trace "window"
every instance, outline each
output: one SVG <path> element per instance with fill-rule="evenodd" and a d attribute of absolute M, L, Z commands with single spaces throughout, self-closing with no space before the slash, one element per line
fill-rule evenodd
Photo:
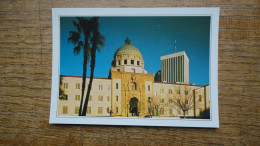
<path fill-rule="evenodd" d="M 162 107 L 160 110 L 160 115 L 164 115 L 164 109 Z"/>
<path fill-rule="evenodd" d="M 68 100 L 68 96 L 69 95 L 65 94 L 64 100 Z"/>
<path fill-rule="evenodd" d="M 107 107 L 107 113 L 109 113 L 109 107 Z"/>
<path fill-rule="evenodd" d="M 102 114 L 102 107 L 98 107 L 98 114 Z"/>
<path fill-rule="evenodd" d="M 188 95 L 188 90 L 185 90 L 185 95 Z"/>
<path fill-rule="evenodd" d="M 188 99 L 185 99 L 185 104 L 188 104 Z"/>
<path fill-rule="evenodd" d="M 87 114 L 91 114 L 91 107 L 87 107 Z"/>
<path fill-rule="evenodd" d="M 164 89 L 162 87 L 161 92 L 162 93 L 164 93 Z"/>
<path fill-rule="evenodd" d="M 75 100 L 78 101 L 80 100 L 80 95 L 75 95 Z"/>
<path fill-rule="evenodd" d="M 199 101 L 202 102 L 202 97 L 203 96 L 199 95 Z"/>
<path fill-rule="evenodd" d="M 103 85 L 99 85 L 99 90 L 103 90 Z"/>
<path fill-rule="evenodd" d="M 67 106 L 63 106 L 63 112 L 62 113 L 64 114 L 68 114 L 68 107 Z"/>
<path fill-rule="evenodd" d="M 64 83 L 64 89 L 68 89 L 68 83 Z"/>
<path fill-rule="evenodd" d="M 116 113 L 118 113 L 118 107 L 116 107 Z"/>
<path fill-rule="evenodd" d="M 138 60 L 137 63 L 138 67 L 140 64 L 140 62 Z"/>
<path fill-rule="evenodd" d="M 116 96 L 116 101 L 118 101 L 118 96 Z"/>
<path fill-rule="evenodd" d="M 172 115 L 173 114 L 172 109 L 169 109 L 169 115 Z"/>
<path fill-rule="evenodd" d="M 118 69 L 116 70 L 120 72 L 120 69 Z"/>
<path fill-rule="evenodd" d="M 103 96 L 98 96 L 98 101 L 103 101 Z"/>
<path fill-rule="evenodd" d="M 118 83 L 116 83 L 116 89 L 118 89 Z"/>
<path fill-rule="evenodd" d="M 92 101 L 92 95 L 89 96 L 89 101 Z"/>
<path fill-rule="evenodd" d="M 137 90 L 137 83 L 133 82 L 135 83 L 132 83 L 132 90 Z"/>
<path fill-rule="evenodd" d="M 180 90 L 177 90 L 177 94 L 180 94 Z"/>
<path fill-rule="evenodd" d="M 79 107 L 77 105 L 75 108 L 75 112 L 73 113 L 78 114 L 79 114 Z"/>
<path fill-rule="evenodd" d="M 127 60 L 124 60 L 124 64 L 127 64 Z"/>
<path fill-rule="evenodd" d="M 107 96 L 107 100 L 108 102 L 110 97 L 108 96 Z"/>
<path fill-rule="evenodd" d="M 121 61 L 118 61 L 118 65 L 121 65 L 120 62 Z"/>
<path fill-rule="evenodd" d="M 161 103 L 164 103 L 164 99 L 161 99 Z"/>
<path fill-rule="evenodd" d="M 148 85 L 148 91 L 150 91 L 150 85 Z"/>
<path fill-rule="evenodd" d="M 172 89 L 169 89 L 169 94 L 172 94 Z"/>
<path fill-rule="evenodd" d="M 76 83 L 76 89 L 80 89 L 80 83 Z"/>
<path fill-rule="evenodd" d="M 131 64 L 134 65 L 134 60 L 131 60 Z"/>

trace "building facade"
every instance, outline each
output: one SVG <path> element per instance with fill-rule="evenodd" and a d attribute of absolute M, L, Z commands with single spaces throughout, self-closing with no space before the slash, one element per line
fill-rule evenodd
<path fill-rule="evenodd" d="M 87 116 L 104 116 L 127 117 L 180 117 L 184 116 L 191 117 L 200 117 L 207 112 L 210 107 L 209 94 L 209 86 L 192 85 L 184 82 L 189 78 L 185 76 L 185 71 L 180 72 L 184 75 L 179 75 L 182 82 L 184 83 L 159 82 L 154 81 L 154 74 L 148 74 L 144 67 L 144 61 L 140 52 L 137 48 L 130 44 L 130 40 L 128 38 L 123 45 L 115 53 L 112 61 L 112 65 L 108 78 L 94 78 L 87 111 Z M 79 107 L 80 105 L 82 76 L 73 76 L 61 75 L 61 80 L 60 89 L 64 96 L 59 98 L 58 109 L 58 116 L 77 116 Z M 179 62 L 183 57 L 183 67 L 180 66 L 175 69 L 183 68 L 182 69 L 187 71 L 185 63 L 185 51 L 178 54 L 171 54 L 170 56 L 162 57 L 163 60 L 174 58 L 181 56 Z M 166 66 L 170 63 L 166 63 L 162 68 L 173 69 Z M 87 78 L 85 83 L 89 83 L 89 78 Z M 174 81 L 174 78 L 167 78 Z M 88 86 L 86 85 L 85 94 Z M 186 107 L 184 109 L 180 107 Z"/>

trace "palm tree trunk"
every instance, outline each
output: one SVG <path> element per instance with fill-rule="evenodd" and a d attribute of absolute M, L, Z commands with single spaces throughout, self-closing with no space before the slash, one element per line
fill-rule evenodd
<path fill-rule="evenodd" d="M 92 48 L 91 55 L 91 72 L 90 79 L 89 83 L 86 97 L 84 105 L 82 112 L 82 116 L 86 116 L 87 108 L 89 99 L 90 93 L 92 86 L 93 79 L 94 75 L 95 61 L 96 53 L 96 49 L 94 48 Z"/>
<path fill-rule="evenodd" d="M 99 18 L 95 17 L 93 19 L 93 42 L 91 52 L 91 72 L 89 84 L 87 93 L 83 109 L 82 114 L 82 116 L 86 116 L 87 109 L 88 103 L 89 98 L 91 89 L 94 76 L 95 62 L 96 56 L 96 52 L 98 45 L 98 40 L 99 42 L 98 37 L 99 39 L 98 34 L 99 36 L 98 27 L 98 19 Z"/>
<path fill-rule="evenodd" d="M 88 61 L 87 56 L 87 51 L 88 50 L 84 49 L 84 55 L 83 70 L 83 74 L 82 87 L 82 91 L 80 105 L 79 112 L 79 116 L 82 116 L 82 106 L 84 94 L 86 81 L 87 66 L 87 59 Z"/>

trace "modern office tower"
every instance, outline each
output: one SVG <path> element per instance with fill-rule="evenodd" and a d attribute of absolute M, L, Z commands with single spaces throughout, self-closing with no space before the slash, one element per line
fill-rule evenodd
<path fill-rule="evenodd" d="M 160 58 L 161 62 L 161 82 L 177 83 L 175 82 L 177 82 L 189 84 L 189 60 L 184 50 L 183 52 L 180 52 L 168 55 L 163 56 Z"/>

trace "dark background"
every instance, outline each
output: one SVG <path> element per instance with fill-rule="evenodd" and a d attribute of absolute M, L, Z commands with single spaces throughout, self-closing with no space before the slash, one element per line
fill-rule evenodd
<path fill-rule="evenodd" d="M 243 145 L 245 144 L 256 145 L 260 144 L 260 100 L 259 96 L 260 88 L 260 5 L 260 1 L 254 0 L 243 1 L 235 0 L 216 0 L 212 1 L 208 0 L 186 0 L 182 1 L 176 0 L 145 0 L 141 1 L 135 0 L 128 1 L 124 0 L 91 0 L 87 1 L 83 0 L 77 2 L 69 0 L 65 1 L 57 0 L 32 1 L 28 0 L 21 1 L 13 0 L 0 0 L 0 47 L 1 51 L 0 56 L 0 144 L 47 145 L 67 145 L 76 144 L 101 145 L 105 144 L 114 145 L 161 145 L 184 144 L 211 144 Z M 51 94 L 52 48 L 52 19 L 51 8 L 57 8 L 59 7 L 81 7 L 85 8 L 90 7 L 220 7 L 219 53 L 219 109 L 220 129 L 192 128 L 145 127 L 106 126 L 68 125 L 49 125 L 49 114 Z"/>

